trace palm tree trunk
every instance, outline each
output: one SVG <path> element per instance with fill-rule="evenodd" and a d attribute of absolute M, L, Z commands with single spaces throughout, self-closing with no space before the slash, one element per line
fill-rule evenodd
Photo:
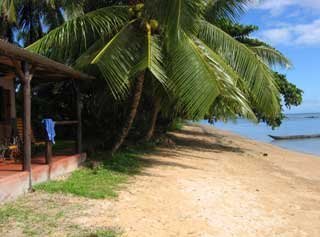
<path fill-rule="evenodd" d="M 148 142 L 149 141 L 150 141 L 154 134 L 155 129 L 158 116 L 159 113 L 161 108 L 160 100 L 157 96 L 154 100 L 152 114 L 151 122 L 149 128 L 147 132 L 144 140 Z"/>
<path fill-rule="evenodd" d="M 119 136 L 114 145 L 111 151 L 112 155 L 113 154 L 120 148 L 128 134 L 130 130 L 134 120 L 136 116 L 137 111 L 140 101 L 142 93 L 144 81 L 145 79 L 145 74 L 144 72 L 137 78 L 136 83 L 134 89 L 134 95 L 133 93 L 132 103 L 130 107 L 130 112 L 119 135 Z"/>

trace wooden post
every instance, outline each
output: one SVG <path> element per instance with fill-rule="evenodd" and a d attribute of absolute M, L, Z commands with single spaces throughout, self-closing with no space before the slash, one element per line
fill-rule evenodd
<path fill-rule="evenodd" d="M 24 171 L 28 171 L 29 175 L 29 191 L 33 190 L 32 189 L 32 178 L 31 155 L 31 79 L 32 81 L 34 67 L 30 68 L 28 62 L 20 62 L 12 58 L 12 62 L 16 70 L 16 72 L 21 81 L 23 86 L 24 110 L 24 126 L 23 137 L 24 151 L 23 149 L 24 154 L 23 169 Z"/>
<path fill-rule="evenodd" d="M 26 78 L 26 79 L 23 83 L 24 106 L 24 167 L 23 165 L 24 170 L 30 172 L 31 170 L 31 84 L 30 86 L 31 80 Z"/>
<path fill-rule="evenodd" d="M 51 166 L 52 162 L 52 142 L 48 140 L 46 142 L 46 149 L 45 154 L 46 164 L 50 166 Z"/>
<path fill-rule="evenodd" d="M 77 128 L 77 143 L 76 150 L 77 154 L 81 154 L 82 152 L 82 110 L 81 95 L 79 86 L 75 84 L 76 97 L 77 109 L 77 121 L 78 119 Z"/>
<path fill-rule="evenodd" d="M 32 190 L 32 177 L 31 156 L 31 84 L 32 76 L 33 76 L 30 70 L 28 63 L 24 63 L 23 68 L 23 70 L 24 78 L 21 78 L 23 83 L 23 87 L 24 107 L 24 162 L 23 167 L 25 171 L 28 171 L 29 175 L 29 190 Z"/>
<path fill-rule="evenodd" d="M 45 159 L 47 165 L 49 166 L 48 177 L 49 181 L 51 178 L 52 162 L 52 142 L 47 139 L 46 142 Z"/>

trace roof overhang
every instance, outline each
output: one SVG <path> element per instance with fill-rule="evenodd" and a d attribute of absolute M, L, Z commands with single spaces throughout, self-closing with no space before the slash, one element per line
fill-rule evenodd
<path fill-rule="evenodd" d="M 35 79 L 52 80 L 64 80 L 71 79 L 90 80 L 95 78 L 93 77 L 75 70 L 70 67 L 40 55 L 36 54 L 0 39 L 0 72 L 4 74 L 8 74 L 16 71 L 13 61 L 18 61 L 19 63 L 26 62 L 34 67 L 34 71 L 33 76 Z"/>

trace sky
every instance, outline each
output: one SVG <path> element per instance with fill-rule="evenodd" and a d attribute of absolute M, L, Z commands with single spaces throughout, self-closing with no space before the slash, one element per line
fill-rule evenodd
<path fill-rule="evenodd" d="M 282 52 L 290 59 L 293 64 L 293 68 L 286 70 L 281 69 L 280 72 L 286 74 L 289 81 L 295 84 L 300 88 L 304 90 L 304 101 L 302 105 L 296 108 L 292 108 L 290 111 L 286 110 L 287 113 L 297 113 L 320 112 L 320 0 L 252 0 L 256 1 L 248 7 L 248 11 L 240 20 L 241 23 L 259 25 L 259 30 L 253 36 L 267 42 Z"/>

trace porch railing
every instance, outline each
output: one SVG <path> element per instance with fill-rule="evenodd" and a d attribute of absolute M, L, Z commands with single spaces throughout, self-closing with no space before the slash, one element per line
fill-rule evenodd
<path fill-rule="evenodd" d="M 81 131 L 81 123 L 79 123 L 79 121 L 74 120 L 76 121 L 54 121 L 55 125 L 61 126 L 76 125 L 77 125 L 78 129 L 77 133 L 76 151 L 79 154 L 81 154 L 82 150 L 81 143 L 81 133 L 79 137 L 79 131 Z M 52 164 L 53 148 L 53 142 L 48 139 L 46 139 L 45 150 L 45 158 L 46 164 L 50 165 Z"/>

